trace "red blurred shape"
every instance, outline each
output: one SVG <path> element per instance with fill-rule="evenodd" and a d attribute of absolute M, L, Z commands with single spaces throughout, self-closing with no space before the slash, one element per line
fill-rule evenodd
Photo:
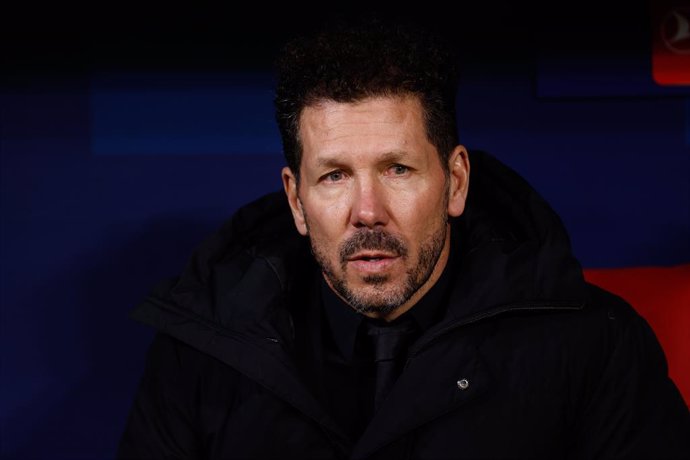
<path fill-rule="evenodd" d="M 686 404 L 690 406 L 690 263 L 676 266 L 664 267 L 643 267 L 592 269 L 585 269 L 585 278 L 592 283 L 610 291 L 627 300 L 648 323 L 654 331 L 666 355 L 670 377 L 678 387 L 685 400 Z"/>
<path fill-rule="evenodd" d="M 690 1 L 652 0 L 652 75 L 655 82 L 660 85 L 690 85 Z"/>

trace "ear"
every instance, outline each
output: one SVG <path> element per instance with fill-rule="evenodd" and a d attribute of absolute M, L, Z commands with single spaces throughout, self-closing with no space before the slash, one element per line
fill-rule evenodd
<path fill-rule="evenodd" d="M 298 191 L 298 182 L 296 177 L 290 168 L 286 166 L 282 170 L 281 174 L 284 188 L 293 217 L 295 225 L 299 233 L 304 236 L 308 234 L 305 216 L 302 208 L 302 204 L 299 198 Z"/>
<path fill-rule="evenodd" d="M 450 175 L 450 181 L 448 207 L 448 214 L 453 217 L 459 217 L 464 211 L 469 187 L 470 167 L 468 153 L 464 146 L 458 144 L 449 157 L 448 164 Z"/>

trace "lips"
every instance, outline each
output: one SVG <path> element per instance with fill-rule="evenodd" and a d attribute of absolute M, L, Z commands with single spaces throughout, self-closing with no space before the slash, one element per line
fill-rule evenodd
<path fill-rule="evenodd" d="M 359 271 L 370 273 L 379 273 L 387 270 L 399 259 L 399 255 L 384 252 L 374 251 L 365 251 L 355 254 L 347 259 L 348 265 Z"/>
<path fill-rule="evenodd" d="M 385 275 L 384 271 L 388 270 L 401 259 L 407 257 L 407 248 L 399 238 L 381 229 L 371 230 L 361 229 L 343 243 L 340 249 L 340 260 L 343 271 L 349 268 L 365 275 Z"/>
<path fill-rule="evenodd" d="M 363 260 L 368 261 L 380 259 L 392 258 L 397 257 L 397 254 L 393 254 L 385 252 L 377 251 L 362 251 L 348 257 L 348 261 Z"/>

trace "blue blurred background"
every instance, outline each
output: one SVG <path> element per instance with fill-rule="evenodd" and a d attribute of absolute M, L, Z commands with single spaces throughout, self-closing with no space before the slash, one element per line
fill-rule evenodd
<path fill-rule="evenodd" d="M 271 62 L 281 42 L 325 18 L 358 14 L 364 4 L 331 5 L 318 11 L 287 6 L 213 4 L 135 3 L 72 5 L 58 4 L 15 6 L 3 14 L 3 72 L 0 90 L 1 245 L 0 250 L 0 456 L 4 459 L 111 459 L 141 371 L 152 331 L 128 319 L 128 312 L 159 279 L 179 273 L 196 245 L 244 203 L 280 187 L 281 147 L 273 119 Z M 429 10 L 406 10 L 392 4 L 389 12 L 436 24 L 460 49 L 462 74 L 458 104 L 460 138 L 466 146 L 490 151 L 530 180 L 561 215 L 571 234 L 574 251 L 585 267 L 623 267 L 690 263 L 690 92 L 688 87 L 661 87 L 651 79 L 651 22 L 648 2 L 586 2 L 547 8 L 500 0 L 489 4 L 458 4 L 446 7 L 425 2 Z"/>

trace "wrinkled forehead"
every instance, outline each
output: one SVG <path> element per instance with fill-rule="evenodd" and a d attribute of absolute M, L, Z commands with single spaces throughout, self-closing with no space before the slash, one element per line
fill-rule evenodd
<path fill-rule="evenodd" d="M 300 119 L 300 131 L 303 153 L 353 147 L 384 148 L 387 144 L 396 150 L 401 150 L 407 145 L 412 146 L 426 139 L 421 107 L 418 100 L 413 98 L 387 97 L 377 97 L 355 102 L 347 102 L 325 101 L 305 108 Z"/>

